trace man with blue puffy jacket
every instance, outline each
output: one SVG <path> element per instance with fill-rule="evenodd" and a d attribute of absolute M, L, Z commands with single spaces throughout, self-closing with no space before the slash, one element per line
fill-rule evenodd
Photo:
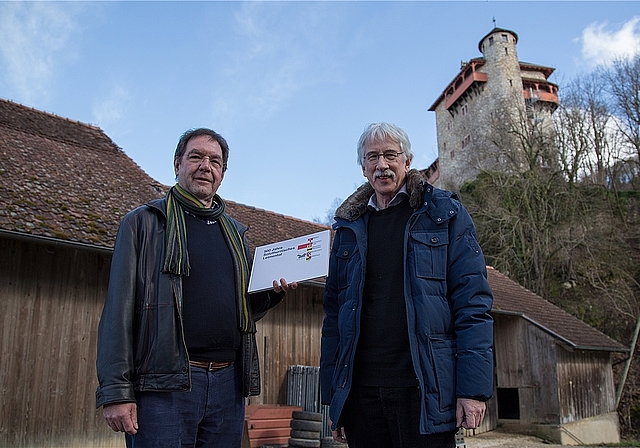
<path fill-rule="evenodd" d="M 483 420 L 487 401 L 493 392 L 493 321 L 489 313 L 493 298 L 486 277 L 486 265 L 471 218 L 454 193 L 433 188 L 419 171 L 410 169 L 413 156 L 407 133 L 393 124 L 375 123 L 367 126 L 358 143 L 358 161 L 368 182 L 356 190 L 336 211 L 335 235 L 324 299 L 324 317 L 320 367 L 322 402 L 330 405 L 331 430 L 335 440 L 347 442 L 350 448 L 404 448 L 409 447 L 454 448 L 457 428 L 477 428 Z"/>

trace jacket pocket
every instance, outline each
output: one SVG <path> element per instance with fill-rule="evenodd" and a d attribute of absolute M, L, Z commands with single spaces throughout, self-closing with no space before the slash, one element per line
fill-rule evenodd
<path fill-rule="evenodd" d="M 436 384 L 439 400 L 439 410 L 443 412 L 455 407 L 456 403 L 456 385 L 457 381 L 456 374 L 456 359 L 457 345 L 455 339 L 445 335 L 440 336 L 429 336 L 429 343 L 434 370 Z"/>
<path fill-rule="evenodd" d="M 336 263 L 337 287 L 339 291 L 343 291 L 350 285 L 353 276 L 357 274 L 357 269 L 355 269 L 355 265 L 359 257 L 356 256 L 358 249 L 356 242 L 346 242 L 338 246 L 336 253 Z"/>
<path fill-rule="evenodd" d="M 410 232 L 412 253 L 412 261 L 416 276 L 429 279 L 437 279 L 442 280 L 446 279 L 447 257 L 447 252 L 449 241 L 448 233 L 446 229 L 438 231 L 414 231 Z"/>

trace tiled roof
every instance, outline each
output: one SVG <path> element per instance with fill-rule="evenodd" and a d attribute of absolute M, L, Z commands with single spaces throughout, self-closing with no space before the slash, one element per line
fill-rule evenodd
<path fill-rule="evenodd" d="M 150 177 L 131 159 L 98 127 L 70 120 L 0 99 L 0 231 L 86 244 L 105 249 L 113 248 L 118 225 L 125 214 L 146 201 L 164 196 L 168 188 Z M 324 230 L 328 227 L 227 201 L 227 212 L 249 227 L 248 236 L 253 244 L 262 245 Z"/>
<path fill-rule="evenodd" d="M 330 229 L 328 226 L 310 222 L 257 208 L 225 200 L 227 213 L 242 223 L 249 227 L 247 236 L 253 249 L 258 246 L 264 245 Z"/>
<path fill-rule="evenodd" d="M 560 339 L 568 346 L 577 349 L 613 351 L 627 351 L 623 345 L 541 297 L 527 289 L 491 267 L 487 267 L 488 279 L 494 295 L 494 301 L 491 313 L 498 314 L 508 314 L 520 316 Z"/>
<path fill-rule="evenodd" d="M 142 202 L 162 196 L 165 187 L 151 178 L 120 149 L 99 128 L 26 107 L 6 100 L 0 100 L 0 229 L 15 232 L 102 247 L 113 247 L 118 225 L 124 214 Z"/>

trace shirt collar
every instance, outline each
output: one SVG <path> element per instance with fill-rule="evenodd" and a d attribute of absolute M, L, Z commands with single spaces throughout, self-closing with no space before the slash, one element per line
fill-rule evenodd
<path fill-rule="evenodd" d="M 393 198 L 390 202 L 387 208 L 394 206 L 402 202 L 406 198 L 408 197 L 408 193 L 406 187 L 406 182 L 398 192 Z M 370 198 L 368 202 L 368 207 L 373 210 L 377 211 L 381 210 L 377 205 L 376 193 L 374 193 Z"/>

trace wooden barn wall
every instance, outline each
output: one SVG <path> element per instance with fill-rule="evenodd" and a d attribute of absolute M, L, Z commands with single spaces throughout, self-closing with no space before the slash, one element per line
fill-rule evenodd
<path fill-rule="evenodd" d="M 287 370 L 290 365 L 296 365 L 319 366 L 321 330 L 323 317 L 322 300 L 324 290 L 320 287 L 307 285 L 301 285 L 295 290 L 287 293 L 283 301 L 267 313 L 265 317 L 257 323 L 257 340 L 261 366 L 262 395 L 250 398 L 250 404 L 287 404 Z"/>
<path fill-rule="evenodd" d="M 521 402 L 521 406 L 535 411 L 527 415 L 526 423 L 547 424 L 559 424 L 560 416 L 557 374 L 556 370 L 558 345 L 556 339 L 535 325 L 527 323 L 527 328 L 530 347 L 530 353 L 528 367 L 531 371 L 532 386 L 530 390 L 532 402 L 528 400 Z"/>
<path fill-rule="evenodd" d="M 610 357 L 610 353 L 590 351 L 569 351 L 558 347 L 558 374 L 561 414 L 562 423 L 567 423 L 616 411 L 615 400 L 616 393 Z"/>
<path fill-rule="evenodd" d="M 494 315 L 494 348 L 496 383 L 497 388 L 511 388 L 530 387 L 532 383 L 529 370 L 525 368 L 528 360 L 528 343 L 526 330 L 523 319 L 517 316 L 501 315 Z"/>
<path fill-rule="evenodd" d="M 109 269 L 109 257 L 88 251 L 33 244 L 23 241 L 0 239 L 0 316 L 1 322 L 0 405 L 0 447 L 99 447 L 122 446 L 122 435 L 118 436 L 105 424 L 100 411 L 95 409 L 95 391 L 97 384 L 95 369 L 95 359 L 97 327 L 105 295 Z"/>
<path fill-rule="evenodd" d="M 518 388 L 519 397 L 520 422 L 550 424 L 560 422 L 560 415 L 556 367 L 556 342 L 553 337 L 519 316 L 497 314 L 493 315 L 495 320 L 494 333 L 494 350 L 496 362 L 496 388 Z"/>

